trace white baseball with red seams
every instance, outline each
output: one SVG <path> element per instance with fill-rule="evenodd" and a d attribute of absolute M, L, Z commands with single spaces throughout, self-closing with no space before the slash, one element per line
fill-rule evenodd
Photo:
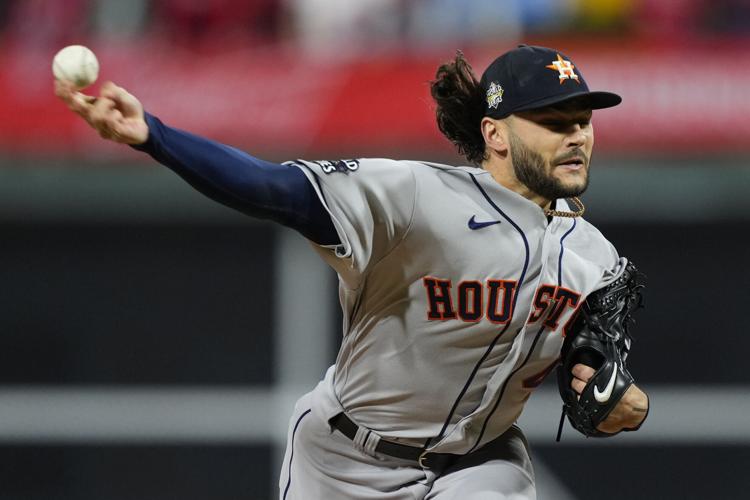
<path fill-rule="evenodd" d="M 71 45 L 63 48 L 53 58 L 52 70 L 56 79 L 69 81 L 73 83 L 78 90 L 88 87 L 96 81 L 99 71 L 99 63 L 94 53 L 87 47 L 80 45 Z"/>

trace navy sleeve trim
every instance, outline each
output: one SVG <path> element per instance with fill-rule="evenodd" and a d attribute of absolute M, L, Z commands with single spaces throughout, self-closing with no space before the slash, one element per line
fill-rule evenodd
<path fill-rule="evenodd" d="M 338 245 L 340 241 L 330 216 L 319 199 L 314 188 L 300 169 L 294 166 L 274 163 L 259 159 L 235 148 L 177 129 L 166 126 L 157 118 L 147 113 L 145 118 L 149 128 L 149 136 L 146 142 L 132 147 L 147 153 L 160 163 L 171 169 L 201 193 L 216 201 L 253 217 L 272 220 L 295 230 L 312 241 L 321 245 Z"/>

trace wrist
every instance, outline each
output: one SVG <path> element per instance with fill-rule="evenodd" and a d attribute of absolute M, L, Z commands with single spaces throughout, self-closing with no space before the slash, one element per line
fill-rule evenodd
<path fill-rule="evenodd" d="M 152 115 L 144 111 L 143 116 L 143 121 L 145 124 L 145 132 L 141 138 L 137 141 L 128 144 L 136 150 L 147 152 L 152 151 L 154 147 L 154 139 L 152 131 L 155 130 L 158 119 Z"/>
<path fill-rule="evenodd" d="M 650 404 L 648 397 L 644 392 L 639 390 L 640 394 L 643 397 L 631 407 L 631 413 L 634 417 L 634 424 L 623 429 L 626 431 L 635 431 L 639 429 L 645 421 L 650 411 Z"/>

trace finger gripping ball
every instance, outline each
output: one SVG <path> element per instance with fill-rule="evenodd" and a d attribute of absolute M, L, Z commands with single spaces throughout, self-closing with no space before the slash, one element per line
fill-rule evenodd
<path fill-rule="evenodd" d="M 72 82 L 79 91 L 95 82 L 98 76 L 99 68 L 99 63 L 94 53 L 87 47 L 80 45 L 71 45 L 63 48 L 56 54 L 53 60 L 52 68 L 55 78 Z"/>

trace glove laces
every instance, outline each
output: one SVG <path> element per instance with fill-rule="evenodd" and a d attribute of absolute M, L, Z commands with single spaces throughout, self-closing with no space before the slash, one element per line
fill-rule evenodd
<path fill-rule="evenodd" d="M 559 425 L 556 438 L 556 442 L 560 442 L 562 430 L 563 430 L 565 413 L 565 405 L 563 405 L 560 418 Z"/>

